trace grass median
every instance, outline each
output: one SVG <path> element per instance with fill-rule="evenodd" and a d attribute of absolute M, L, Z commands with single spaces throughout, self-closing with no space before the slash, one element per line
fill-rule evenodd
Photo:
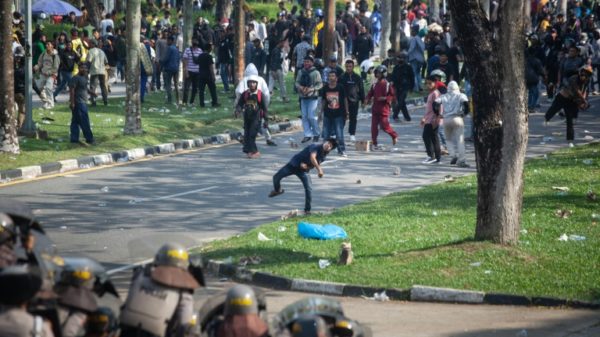
<path fill-rule="evenodd" d="M 265 224 L 242 235 L 212 243 L 201 250 L 207 259 L 239 261 L 242 257 L 259 256 L 262 262 L 249 268 L 283 276 L 386 288 L 408 288 L 414 284 L 534 296 L 553 296 L 572 299 L 600 301 L 600 226 L 600 201 L 589 200 L 588 191 L 600 191 L 600 143 L 558 151 L 543 158 L 528 161 L 526 165 L 522 223 L 520 242 L 512 247 L 474 241 L 476 202 L 476 176 L 459 177 L 452 183 L 442 183 L 407 192 L 395 193 L 382 198 L 338 209 L 330 214 L 320 214 Z M 300 221 L 339 225 L 345 229 L 354 252 L 354 262 L 348 266 L 335 265 L 342 240 L 322 241 L 303 239 L 297 233 L 296 225 Z M 321 270 L 318 264 L 319 258 L 332 261 L 331 266 Z M 257 241 L 259 231 L 266 235 L 271 241 Z M 568 191 L 557 190 L 552 187 L 567 187 Z M 568 241 L 558 239 L 565 234 Z"/>

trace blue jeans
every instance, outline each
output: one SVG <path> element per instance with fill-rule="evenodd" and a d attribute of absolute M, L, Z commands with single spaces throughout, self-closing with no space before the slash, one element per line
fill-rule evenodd
<path fill-rule="evenodd" d="M 345 124 L 345 119 L 343 116 L 330 118 L 332 117 L 323 116 L 323 139 L 329 139 L 332 135 L 336 134 L 336 139 L 338 143 L 338 153 L 342 153 L 345 152 L 345 145 L 343 133 L 344 128 Z"/>
<path fill-rule="evenodd" d="M 421 74 L 421 70 L 424 65 L 424 63 L 416 60 L 409 61 L 415 76 L 415 85 L 413 90 L 416 91 L 420 91 L 421 89 L 421 85 L 422 79 Z"/>
<path fill-rule="evenodd" d="M 70 71 L 61 71 L 60 74 L 60 78 L 61 80 L 54 92 L 53 94 L 54 98 L 59 95 L 62 90 L 67 86 L 70 81 L 72 77 L 72 72 Z"/>
<path fill-rule="evenodd" d="M 373 35 L 372 35 L 374 46 L 373 45 L 374 49 L 379 44 L 381 37 L 381 29 L 377 28 L 374 28 L 373 31 Z"/>
<path fill-rule="evenodd" d="M 118 60 L 117 63 L 116 68 L 117 66 L 117 78 L 121 80 L 122 81 L 124 81 L 125 75 L 125 61 L 123 60 Z"/>
<path fill-rule="evenodd" d="M 313 137 L 320 136 L 320 132 L 318 120 L 317 111 L 318 99 L 314 98 L 315 99 L 305 98 L 300 98 L 300 104 L 304 134 L 305 137 Z"/>
<path fill-rule="evenodd" d="M 308 173 L 298 168 L 294 167 L 288 163 L 277 172 L 273 177 L 273 182 L 275 191 L 281 191 L 281 185 L 280 183 L 282 179 L 291 175 L 296 175 L 301 181 L 303 185 L 305 192 L 305 204 L 304 211 L 308 213 L 311 209 L 312 194 L 312 190 L 311 179 Z"/>
<path fill-rule="evenodd" d="M 352 36 L 349 34 L 346 40 L 346 54 L 348 55 L 352 55 L 353 49 L 353 43 Z"/>
<path fill-rule="evenodd" d="M 146 93 L 146 89 L 148 77 L 146 73 L 144 72 L 143 71 L 141 75 L 140 88 L 140 99 L 141 103 L 144 103 L 144 98 Z"/>
<path fill-rule="evenodd" d="M 81 128 L 82 131 L 87 143 L 93 143 L 94 139 L 89 120 L 87 104 L 83 103 L 76 103 L 74 108 L 72 111 L 72 117 L 70 127 L 70 140 L 73 144 L 79 142 L 79 129 Z"/>
<path fill-rule="evenodd" d="M 225 91 L 229 91 L 229 71 L 228 64 L 222 63 L 220 65 L 220 74 L 224 88 Z"/>
<path fill-rule="evenodd" d="M 534 86 L 528 87 L 528 108 L 533 110 L 536 106 L 539 98 L 539 89 L 537 84 Z"/>

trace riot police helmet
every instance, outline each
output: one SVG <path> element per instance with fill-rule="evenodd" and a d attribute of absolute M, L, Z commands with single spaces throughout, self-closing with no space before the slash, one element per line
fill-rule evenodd
<path fill-rule="evenodd" d="M 224 310 L 224 314 L 227 318 L 227 316 L 251 314 L 258 314 L 258 305 L 255 293 L 251 287 L 244 285 L 239 284 L 234 286 L 228 290 L 226 297 Z"/>
<path fill-rule="evenodd" d="M 177 267 L 183 269 L 187 269 L 189 265 L 189 256 L 187 251 L 183 245 L 176 243 L 167 243 L 160 248 L 155 256 L 154 265 L 159 266 L 166 266 Z"/>
<path fill-rule="evenodd" d="M 330 337 L 331 334 L 328 328 L 327 324 L 323 318 L 317 315 L 302 315 L 297 318 L 295 322 L 291 325 L 290 329 L 293 337 Z"/>
<path fill-rule="evenodd" d="M 155 256 L 153 267 L 151 270 L 151 278 L 155 281 L 166 286 L 184 289 L 195 289 L 199 287 L 199 285 L 197 281 L 188 270 L 190 264 L 189 261 L 189 255 L 186 249 L 183 245 L 176 243 L 167 243 L 160 248 Z"/>
<path fill-rule="evenodd" d="M 0 213 L 0 245 L 7 241 L 15 241 L 17 233 L 16 227 L 13 220 L 10 216 L 5 213 Z"/>
<path fill-rule="evenodd" d="M 9 266 L 0 271 L 0 304 L 7 305 L 21 305 L 32 299 L 41 288 L 42 282 L 40 275 L 32 271 L 29 265 L 22 264 Z"/>

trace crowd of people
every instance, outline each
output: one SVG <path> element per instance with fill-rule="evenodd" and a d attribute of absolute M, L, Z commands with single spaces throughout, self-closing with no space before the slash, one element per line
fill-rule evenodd
<path fill-rule="evenodd" d="M 82 257 L 62 257 L 26 205 L 9 199 L 0 199 L 0 335 L 7 337 L 190 337 L 198 336 L 217 337 L 245 336 L 252 337 L 282 336 L 293 337 L 341 336 L 370 337 L 370 329 L 345 316 L 338 301 L 320 297 L 308 297 L 287 306 L 269 322 L 266 312 L 267 302 L 263 291 L 243 284 L 238 284 L 205 300 L 199 311 L 195 311 L 194 302 L 199 300 L 194 291 L 207 286 L 201 257 L 191 254 L 179 243 L 166 243 L 158 249 L 152 262 L 135 269 L 124 300 L 115 286 L 104 268 L 93 259 Z"/>

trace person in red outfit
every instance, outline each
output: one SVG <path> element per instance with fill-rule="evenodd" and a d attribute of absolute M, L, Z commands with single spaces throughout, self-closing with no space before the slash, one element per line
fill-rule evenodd
<path fill-rule="evenodd" d="M 387 69 L 384 65 L 380 65 L 375 69 L 374 73 L 377 80 L 375 84 L 372 85 L 367 95 L 365 104 L 373 102 L 372 107 L 372 116 L 371 131 L 372 143 L 374 148 L 378 146 L 377 138 L 379 131 L 379 126 L 385 132 L 389 134 L 392 138 L 392 145 L 395 145 L 397 141 L 398 135 L 390 125 L 389 120 L 392 102 L 395 98 L 394 88 L 392 84 L 386 80 Z"/>

